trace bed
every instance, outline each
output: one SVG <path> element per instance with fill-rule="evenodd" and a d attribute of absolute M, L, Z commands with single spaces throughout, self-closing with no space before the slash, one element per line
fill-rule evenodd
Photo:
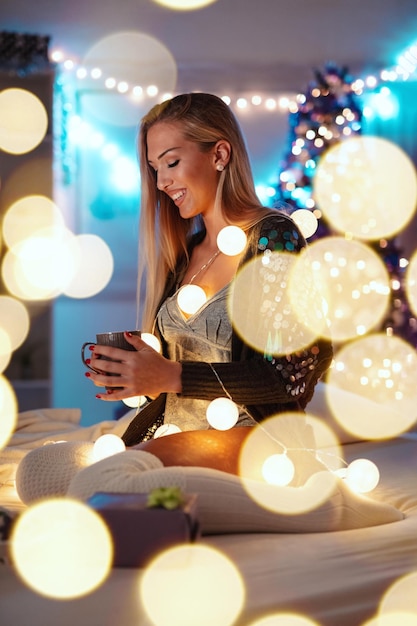
<path fill-rule="evenodd" d="M 417 621 L 417 600 L 414 594 L 386 603 L 387 593 L 397 581 L 408 575 L 417 574 L 417 433 L 412 430 L 389 440 L 375 441 L 346 440 L 342 447 L 346 462 L 359 458 L 366 458 L 376 462 L 380 472 L 380 482 L 370 496 L 359 496 L 371 506 L 369 520 L 336 526 L 328 531 L 301 525 L 293 532 L 285 525 L 277 531 L 266 517 L 264 525 L 253 524 L 248 513 L 246 527 L 236 521 L 245 517 L 245 509 L 235 510 L 235 518 L 227 524 L 221 519 L 217 527 L 213 514 L 213 507 L 218 509 L 217 515 L 230 499 L 228 489 L 237 489 L 227 476 L 210 475 L 211 500 L 202 499 L 203 533 L 199 541 L 204 545 L 216 547 L 229 557 L 241 573 L 246 591 L 243 609 L 232 623 L 236 626 L 249 626 L 269 616 L 292 612 L 310 619 L 321 626 L 362 626 L 378 614 L 382 601 L 393 610 L 412 613 Z M 95 591 L 81 598 L 68 601 L 49 599 L 32 591 L 19 579 L 8 560 L 6 546 L 3 542 L 0 554 L 0 622 L 6 624 L 41 626 L 87 624 L 130 626 L 150 626 L 155 623 L 147 615 L 138 598 L 138 582 L 144 570 L 132 568 L 113 568 L 107 580 Z M 8 446 L 0 453 L 0 507 L 16 515 L 25 508 L 14 487 L 17 466 L 30 450 L 35 449 L 51 439 L 65 439 L 69 441 L 92 439 L 105 432 L 122 433 L 129 416 L 116 423 L 107 422 L 82 429 L 78 426 L 80 415 L 76 410 L 49 409 L 20 414 L 17 426 Z M 325 412 L 320 394 L 308 409 L 316 413 Z M 186 468 L 194 491 L 197 483 L 191 468 Z M 349 505 L 343 501 L 343 515 L 350 516 Z M 265 625 L 284 624 L 270 619 Z"/>

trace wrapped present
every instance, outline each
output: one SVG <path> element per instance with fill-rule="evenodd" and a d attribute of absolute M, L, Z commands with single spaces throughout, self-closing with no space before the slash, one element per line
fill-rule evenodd
<path fill-rule="evenodd" d="M 193 494 L 183 496 L 177 488 L 161 488 L 154 490 L 148 494 L 118 493 L 96 493 L 88 499 L 87 503 L 102 516 L 111 532 L 114 544 L 114 557 L 113 566 L 118 567 L 144 567 L 149 560 L 160 552 L 176 545 L 195 541 L 200 535 L 200 529 L 197 512 L 197 496 Z"/>

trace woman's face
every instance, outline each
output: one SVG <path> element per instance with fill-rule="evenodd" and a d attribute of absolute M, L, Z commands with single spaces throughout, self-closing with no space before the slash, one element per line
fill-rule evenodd
<path fill-rule="evenodd" d="M 147 136 L 147 148 L 148 162 L 155 169 L 157 181 L 157 187 L 171 198 L 179 210 L 180 215 L 185 219 L 194 217 L 200 214 L 204 215 L 213 210 L 214 206 L 219 174 L 216 169 L 216 159 L 215 148 L 207 152 L 202 152 L 197 144 L 184 138 L 180 125 L 175 123 L 158 122 L 149 129 Z"/>

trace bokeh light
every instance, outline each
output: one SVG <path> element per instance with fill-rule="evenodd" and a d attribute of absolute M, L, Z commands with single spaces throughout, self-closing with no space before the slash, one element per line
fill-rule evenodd
<path fill-rule="evenodd" d="M 380 603 L 379 612 L 379 616 L 389 615 L 395 612 L 405 612 L 414 616 L 414 626 L 417 626 L 417 597 L 416 593 L 417 585 L 417 570 L 403 576 L 397 579 L 385 593 Z M 397 623 L 402 625 L 403 622 L 397 622 Z"/>
<path fill-rule="evenodd" d="M 247 237 L 245 232 L 240 227 L 232 225 L 230 225 L 221 229 L 217 237 L 217 246 L 222 253 L 228 256 L 234 256 L 240 254 L 245 248 L 247 241 Z"/>
<path fill-rule="evenodd" d="M 98 439 L 94 442 L 92 454 L 93 456 L 93 460 L 96 462 L 103 459 L 126 450 L 125 444 L 122 439 L 118 436 L 114 434 L 110 433 L 106 433 L 97 438 Z"/>
<path fill-rule="evenodd" d="M 311 210 L 305 209 L 298 209 L 292 213 L 291 217 L 297 225 L 305 239 L 307 239 L 313 235 L 317 231 L 318 225 L 318 219 Z"/>
<path fill-rule="evenodd" d="M 17 572 L 26 584 L 37 593 L 57 599 L 70 599 L 86 595 L 102 584 L 109 574 L 113 558 L 113 547 L 110 532 L 100 516 L 84 503 L 67 498 L 56 498 L 40 502 L 24 510 L 19 516 L 13 528 L 10 543 L 11 558 Z"/>
<path fill-rule="evenodd" d="M 17 419 L 17 407 L 18 409 L 17 401 L 14 390 L 8 380 L 4 377 L 0 375 L 0 417 L 1 415 L 0 424 L 0 449 L 4 447 L 8 442 L 15 428 Z"/>
<path fill-rule="evenodd" d="M 350 234 L 360 239 L 373 240 L 390 237 L 404 229 L 415 211 L 417 200 L 417 176 L 413 163 L 403 150 L 388 140 L 370 136 L 359 137 L 355 136 L 338 143 L 323 154 L 319 161 L 313 183 L 315 199 L 324 216 L 336 230 Z"/>
<path fill-rule="evenodd" d="M 0 117 L 1 121 L 0 132 L 0 149 L 8 153 L 20 155 L 31 151 L 37 147 L 46 135 L 48 124 L 48 116 L 44 105 L 36 95 L 26 90 L 17 88 L 11 88 L 0 91 Z"/>
<path fill-rule="evenodd" d="M 275 613 L 250 622 L 249 626 L 320 626 L 319 623 L 306 616 L 294 613 L 289 613 L 283 612 L 281 613 Z"/>
<path fill-rule="evenodd" d="M 417 314 L 417 250 L 412 254 L 407 267 L 405 275 L 404 286 L 405 292 L 410 308 L 416 316 Z"/>
<path fill-rule="evenodd" d="M 171 548 L 155 558 L 148 566 L 144 572 L 140 582 L 140 589 L 143 606 L 153 623 L 159 626 L 201 626 L 232 626 L 241 612 L 245 598 L 245 590 L 241 575 L 234 564 L 221 552 L 211 547 L 197 544 L 192 545 L 188 544 Z M 161 602 L 161 591 L 164 595 Z"/>
<path fill-rule="evenodd" d="M 228 299 L 228 310 L 237 333 L 243 337 L 246 342 L 260 352 L 275 355 L 284 355 L 302 349 L 313 342 L 324 323 L 324 316 L 319 303 L 317 307 L 309 307 L 309 327 L 302 323 L 291 302 L 288 286 L 290 272 L 298 256 L 291 253 L 265 251 L 263 255 L 257 256 L 244 265 L 238 272 L 233 282 Z"/>
<path fill-rule="evenodd" d="M 243 445 L 239 461 L 239 471 L 242 483 L 249 495 L 260 505 L 266 509 L 285 514 L 300 514 L 319 507 L 333 492 L 337 479 L 333 472 L 341 467 L 344 462 L 340 446 L 333 432 L 322 420 L 309 415 L 294 413 L 284 413 L 264 421 L 253 428 Z M 269 459 L 278 454 L 287 454 L 295 469 L 294 480 L 288 485 L 271 484 L 264 473 L 265 463 L 270 463 Z"/>
<path fill-rule="evenodd" d="M 9 338 L 11 350 L 16 350 L 24 341 L 28 334 L 30 323 L 29 314 L 25 305 L 20 301 L 10 296 L 0 295 L 0 328 L 6 332 Z"/>
<path fill-rule="evenodd" d="M 363 335 L 378 325 L 386 312 L 389 302 L 390 291 L 388 271 L 381 258 L 367 245 L 358 241 L 347 240 L 342 237 L 326 237 L 313 242 L 300 255 L 292 267 L 289 294 L 292 306 L 304 324 L 309 325 L 312 331 L 317 327 L 317 315 L 310 315 L 310 311 L 316 309 L 321 301 L 325 302 L 325 315 L 327 323 L 320 326 L 320 334 L 336 341 L 342 341 Z"/>
<path fill-rule="evenodd" d="M 34 235 L 37 231 L 41 231 L 48 228 L 55 228 L 53 229 L 65 228 L 63 217 L 59 209 L 51 199 L 45 196 L 39 195 L 32 195 L 21 198 L 12 204 L 5 213 L 3 221 L 3 235 L 6 245 L 11 248 L 26 239 Z"/>
<path fill-rule="evenodd" d="M 68 296 L 74 298 L 87 298 L 97 294 L 105 288 L 109 282 L 112 276 L 114 267 L 114 262 L 112 253 L 108 245 L 101 237 L 91 234 L 83 234 L 75 237 L 76 249 L 75 258 L 72 264 L 76 266 L 76 271 L 71 280 L 63 289 L 63 293 Z"/>
<path fill-rule="evenodd" d="M 146 91 L 151 85 L 157 85 L 159 93 L 173 92 L 177 78 L 177 67 L 172 54 L 159 40 L 147 34 L 133 31 L 127 31 L 112 34 L 98 41 L 88 51 L 83 60 L 83 65 L 90 70 L 94 68 L 100 68 L 104 79 L 114 79 L 110 84 L 114 86 L 111 90 L 93 98 L 84 98 L 83 103 L 88 111 L 96 118 L 114 125 L 129 126 L 136 126 L 144 111 L 140 109 L 141 101 L 129 96 L 125 89 L 121 91 L 116 88 L 119 83 L 125 85 L 129 93 L 136 91 Z M 95 81 L 87 76 L 84 82 L 94 85 Z M 149 110 L 149 98 L 145 107 Z"/>
<path fill-rule="evenodd" d="M 415 382 L 415 373 L 417 369 L 417 352 L 411 345 L 399 337 L 377 333 L 356 340 L 339 349 L 335 355 L 333 367 L 329 371 L 325 388 L 328 405 L 336 419 L 346 431 L 364 439 L 381 439 L 393 437 L 409 429 L 417 421 L 417 388 Z"/>
<path fill-rule="evenodd" d="M 2 271 L 3 279 L 10 293 L 19 298 L 30 300 L 44 300 L 53 298 L 62 293 L 74 275 L 77 260 L 74 235 L 69 230 L 58 227 L 40 229 L 32 236 L 21 241 L 8 250 L 3 260 Z"/>
<path fill-rule="evenodd" d="M 218 0 L 153 0 L 155 3 L 174 10 L 184 11 L 188 10 L 192 10 L 199 9 L 212 4 Z"/>
<path fill-rule="evenodd" d="M 233 427 L 237 423 L 239 415 L 239 410 L 236 404 L 231 399 L 224 397 L 220 397 L 211 401 L 208 406 L 206 412 L 206 417 L 209 425 L 218 430 L 228 430 Z"/>

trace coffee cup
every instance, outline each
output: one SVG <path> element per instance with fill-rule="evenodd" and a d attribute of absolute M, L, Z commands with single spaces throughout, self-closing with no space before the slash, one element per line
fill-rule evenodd
<path fill-rule="evenodd" d="M 82 361 L 86 367 L 99 374 L 116 375 L 109 372 L 104 372 L 94 368 L 88 363 L 85 353 L 86 348 L 97 344 L 114 347 L 130 351 L 135 351 L 135 349 L 125 338 L 124 333 L 127 332 L 133 335 L 141 336 L 141 331 L 137 330 L 133 330 L 129 331 L 119 331 L 99 333 L 96 334 L 96 342 L 86 342 L 82 345 L 81 354 Z M 99 354 L 100 359 L 111 361 L 114 360 Z"/>

